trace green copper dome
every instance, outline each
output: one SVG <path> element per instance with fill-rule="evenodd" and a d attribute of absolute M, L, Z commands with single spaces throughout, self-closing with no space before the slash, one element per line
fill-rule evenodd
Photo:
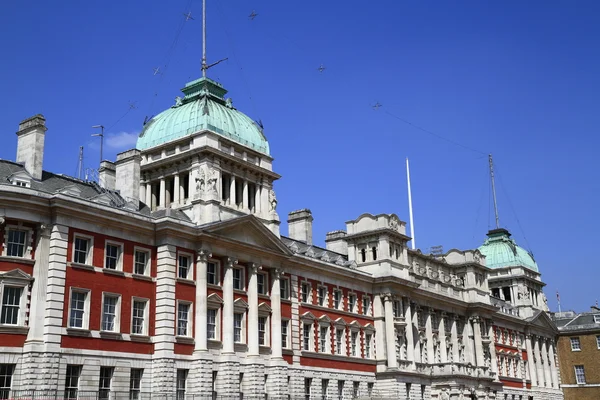
<path fill-rule="evenodd" d="M 259 126 L 250 118 L 233 107 L 230 100 L 223 98 L 227 92 L 219 83 L 207 78 L 201 78 L 186 84 L 182 91 L 185 95 L 182 99 L 178 97 L 175 105 L 152 118 L 144 127 L 138 138 L 136 148 L 140 150 L 144 150 L 191 135 L 204 130 L 208 130 L 269 156 L 269 145 Z"/>
<path fill-rule="evenodd" d="M 479 247 L 479 251 L 486 256 L 486 265 L 490 268 L 501 268 L 515 266 L 521 266 L 539 273 L 537 264 L 530 253 L 518 246 L 514 240 L 510 238 L 511 235 L 507 229 L 495 229 L 489 231 L 487 235 L 488 237 L 482 246 Z"/>

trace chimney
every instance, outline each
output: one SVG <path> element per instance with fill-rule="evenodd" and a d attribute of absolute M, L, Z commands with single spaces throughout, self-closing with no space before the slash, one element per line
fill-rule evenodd
<path fill-rule="evenodd" d="M 312 245 L 312 223 L 313 219 L 311 211 L 308 209 L 303 209 L 295 211 L 289 213 L 288 218 L 288 231 L 289 237 L 295 240 L 301 241 L 309 245 Z"/>
<path fill-rule="evenodd" d="M 115 163 L 105 160 L 101 162 L 99 170 L 99 182 L 100 186 L 106 189 L 111 190 L 115 190 L 116 170 Z"/>
<path fill-rule="evenodd" d="M 23 164 L 27 172 L 36 180 L 40 180 L 42 176 L 44 149 L 45 133 L 47 129 L 45 125 L 45 119 L 43 115 L 39 114 L 24 120 L 19 124 L 19 131 L 16 133 L 18 137 L 16 162 Z"/>
<path fill-rule="evenodd" d="M 126 201 L 130 201 L 134 203 L 137 208 L 139 205 L 140 181 L 140 176 L 141 152 L 136 149 L 132 149 L 118 154 L 116 162 L 116 173 L 115 188 Z"/>
<path fill-rule="evenodd" d="M 348 251 L 348 246 L 345 237 L 347 233 L 342 230 L 336 230 L 338 231 L 327 232 L 325 241 L 326 245 L 326 249 L 334 252 L 342 254 L 347 255 Z"/>

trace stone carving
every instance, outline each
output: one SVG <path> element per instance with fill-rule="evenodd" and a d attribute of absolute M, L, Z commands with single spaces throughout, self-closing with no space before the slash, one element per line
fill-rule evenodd
<path fill-rule="evenodd" d="M 396 217 L 392 217 L 389 221 L 389 228 L 395 231 L 397 231 L 399 226 L 398 221 Z"/>
<path fill-rule="evenodd" d="M 198 175 L 195 179 L 196 183 L 196 189 L 197 193 L 200 193 L 204 192 L 206 184 L 206 175 L 204 169 L 199 168 L 199 172 Z"/>
<path fill-rule="evenodd" d="M 198 175 L 195 179 L 196 183 L 196 196 L 198 197 L 205 193 L 217 193 L 217 184 L 219 175 L 217 170 L 209 168 L 207 172 L 204 168 L 198 168 Z"/>
<path fill-rule="evenodd" d="M 178 107 L 182 105 L 183 104 L 182 102 L 182 98 L 178 96 L 175 99 L 175 107 Z"/>
<path fill-rule="evenodd" d="M 207 182 L 207 186 L 206 188 L 208 192 L 212 192 L 217 193 L 218 172 L 217 170 L 211 168 Z"/>
<path fill-rule="evenodd" d="M 530 299 L 530 294 L 527 288 L 525 287 L 520 287 L 518 291 L 518 299 Z"/>
<path fill-rule="evenodd" d="M 440 394 L 440 399 L 443 400 L 449 400 L 450 398 L 450 396 L 446 388 L 443 388 Z"/>
<path fill-rule="evenodd" d="M 269 194 L 269 198 L 270 212 L 274 212 L 276 211 L 277 203 L 277 199 L 275 193 L 273 189 L 270 189 Z"/>
<path fill-rule="evenodd" d="M 0 226 L 4 225 L 5 223 L 5 218 L 1 216 L 0 217 Z"/>

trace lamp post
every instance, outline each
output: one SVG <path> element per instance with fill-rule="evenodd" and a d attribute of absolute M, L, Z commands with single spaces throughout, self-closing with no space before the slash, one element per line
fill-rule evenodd
<path fill-rule="evenodd" d="M 100 163 L 102 163 L 103 159 L 103 146 L 104 130 L 104 126 L 102 125 L 95 125 L 91 127 L 95 129 L 99 128 L 101 129 L 101 133 L 96 134 L 92 134 L 91 136 L 98 137 L 100 137 L 101 142 L 100 145 Z"/>

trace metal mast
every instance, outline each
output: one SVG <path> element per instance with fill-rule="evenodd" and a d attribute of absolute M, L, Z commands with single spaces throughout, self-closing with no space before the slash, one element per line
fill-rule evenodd
<path fill-rule="evenodd" d="M 407 157 L 406 160 L 406 164 L 407 178 L 408 190 L 409 212 L 410 225 L 412 241 L 411 239 L 411 248 L 414 250 L 416 247 L 414 228 L 413 215 L 412 203 L 411 186 L 410 180 L 409 161 Z"/>
<path fill-rule="evenodd" d="M 77 172 L 77 178 L 80 179 L 82 178 L 83 168 L 83 157 L 84 147 L 82 146 L 80 146 L 79 156 Z"/>
<path fill-rule="evenodd" d="M 206 75 L 206 70 L 208 69 L 206 59 L 206 0 L 203 0 L 202 5 L 202 37 L 203 35 L 202 42 L 202 65 L 201 67 L 202 71 L 202 75 L 205 79 Z"/>
<path fill-rule="evenodd" d="M 492 189 L 494 207 L 495 215 L 495 219 L 496 229 L 500 228 L 499 227 L 499 218 L 498 211 L 496 194 L 495 185 L 495 180 L 494 176 L 493 163 L 492 154 L 489 154 L 489 162 L 490 174 Z"/>

